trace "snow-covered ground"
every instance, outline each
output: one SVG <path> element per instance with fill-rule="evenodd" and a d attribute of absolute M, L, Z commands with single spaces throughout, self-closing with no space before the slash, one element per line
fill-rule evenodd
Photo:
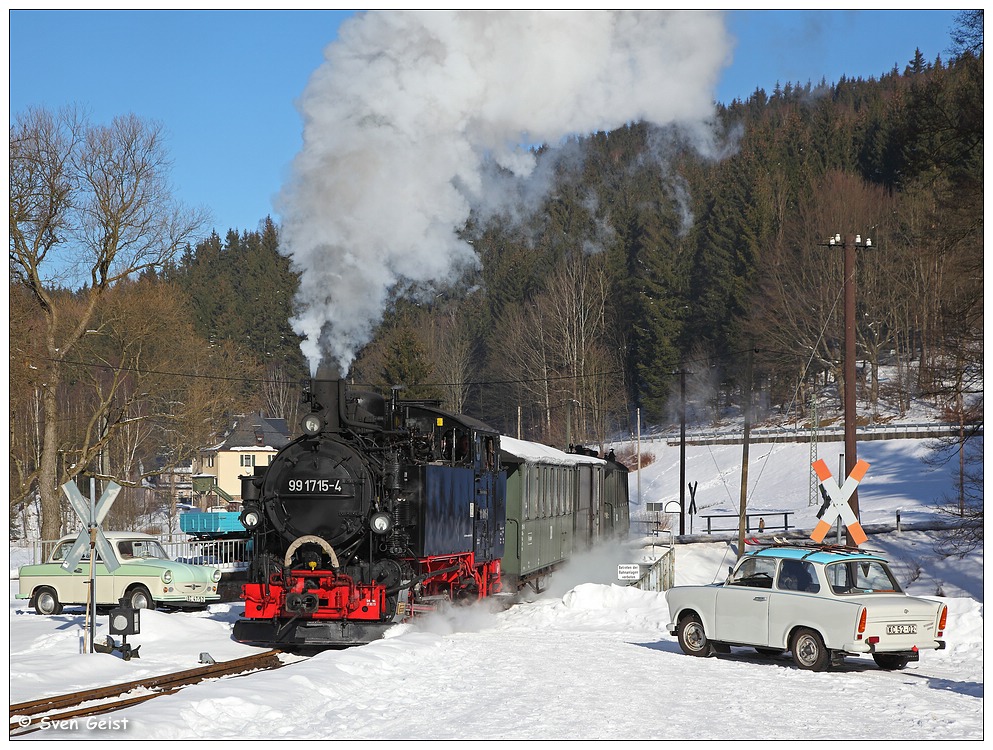
<path fill-rule="evenodd" d="M 920 661 L 899 672 L 882 672 L 867 658 L 849 658 L 841 670 L 817 674 L 796 669 L 787 656 L 766 660 L 743 648 L 724 658 L 697 659 L 683 655 L 665 628 L 669 616 L 663 595 L 617 585 L 616 563 L 637 561 L 644 553 L 638 544 L 604 548 L 564 569 L 544 595 L 499 612 L 480 604 L 393 628 L 383 640 L 362 647 L 324 653 L 273 672 L 209 681 L 101 718 L 103 729 L 85 721 L 32 733 L 27 738 L 118 739 L 694 739 L 983 739 L 983 549 L 963 558 L 944 558 L 934 550 L 937 531 L 906 530 L 870 536 L 868 547 L 885 551 L 911 594 L 942 598 L 950 609 L 946 651 L 923 653 Z M 41 618 L 13 597 L 17 581 L 10 582 L 10 703 L 197 666 L 202 651 L 219 661 L 261 651 L 231 641 L 230 630 L 242 607 L 219 603 L 203 613 L 142 612 L 141 633 L 128 641 L 141 646 L 141 658 L 125 662 L 116 655 L 80 654 L 83 611 Z M 953 466 L 934 472 L 920 462 L 924 449 L 920 441 L 861 442 L 859 454 L 873 465 L 859 489 L 864 523 L 893 523 L 896 510 L 916 526 L 936 517 L 935 498 L 953 494 Z M 751 445 L 749 511 L 793 511 L 796 525 L 812 529 L 817 508 L 808 506 L 809 446 L 755 445 Z M 737 512 L 741 446 L 700 446 L 687 449 L 687 481 L 699 481 L 696 499 L 700 512 Z M 735 556 L 726 541 L 676 545 L 676 584 L 708 582 L 722 578 Z M 637 489 L 646 503 L 678 498 L 678 448 L 667 447 L 631 482 L 636 517 L 643 517 Z M 819 452 L 835 468 L 830 443 Z M 16 549 L 10 559 L 12 578 L 20 561 Z M 98 637 L 106 632 L 106 618 L 100 618 Z"/>

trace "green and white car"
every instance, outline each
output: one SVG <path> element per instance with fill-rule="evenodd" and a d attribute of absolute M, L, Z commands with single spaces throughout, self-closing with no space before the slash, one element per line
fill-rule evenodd
<path fill-rule="evenodd" d="M 133 607 L 153 609 L 157 606 L 175 608 L 204 609 L 208 603 L 219 601 L 218 585 L 222 573 L 213 566 L 195 565 L 172 561 L 155 537 L 145 534 L 126 532 L 106 532 L 106 536 L 118 559 L 119 567 L 111 573 L 97 553 L 95 568 L 97 606 L 115 606 L 126 596 Z M 28 599 L 37 613 L 47 615 L 59 614 L 65 605 L 86 605 L 90 576 L 89 550 L 72 570 L 63 569 L 62 563 L 74 545 L 77 536 L 66 536 L 58 541 L 47 563 L 22 566 L 19 571 L 19 592 L 16 599 Z"/>

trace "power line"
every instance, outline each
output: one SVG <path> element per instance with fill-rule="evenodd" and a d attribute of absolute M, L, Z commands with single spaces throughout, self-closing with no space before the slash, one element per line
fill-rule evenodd
<path fill-rule="evenodd" d="M 120 372 L 129 372 L 145 375 L 162 375 L 192 379 L 205 379 L 231 382 L 260 383 L 270 383 L 284 385 L 297 385 L 301 380 L 289 380 L 260 378 L 241 376 L 212 375 L 134 367 L 122 365 L 117 366 L 95 362 L 89 362 L 80 360 L 49 358 L 41 358 L 48 361 Z M 608 371 L 578 375 L 567 375 L 487 381 L 472 381 L 465 383 L 455 383 L 431 382 L 417 383 L 415 387 L 446 387 L 466 385 L 473 386 L 486 386 L 585 379 L 623 374 L 623 370 Z"/>

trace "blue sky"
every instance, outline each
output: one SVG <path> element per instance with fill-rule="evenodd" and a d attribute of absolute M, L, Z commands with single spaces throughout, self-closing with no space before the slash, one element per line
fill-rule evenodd
<path fill-rule="evenodd" d="M 211 210 L 214 227 L 222 237 L 229 228 L 252 229 L 268 214 L 276 216 L 272 203 L 301 144 L 301 120 L 294 105 L 348 11 L 16 11 L 9 11 L 10 115 L 35 105 L 56 109 L 71 102 L 85 107 L 94 122 L 108 122 L 116 115 L 130 112 L 161 122 L 168 133 L 174 186 L 181 201 Z M 759 86 L 771 93 L 777 82 L 835 82 L 840 77 L 876 77 L 897 66 L 902 70 L 919 47 L 929 62 L 939 55 L 946 59 L 957 11 L 735 11 L 727 14 L 727 27 L 736 41 L 734 57 L 713 95 L 721 102 L 747 97 Z"/>

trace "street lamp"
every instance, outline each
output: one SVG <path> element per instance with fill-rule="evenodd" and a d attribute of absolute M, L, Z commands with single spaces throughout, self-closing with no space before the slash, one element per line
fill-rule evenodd
<path fill-rule="evenodd" d="M 844 391 L 845 477 L 840 478 L 841 483 L 853 470 L 857 462 L 856 433 L 856 392 L 855 383 L 856 361 L 856 305 L 855 264 L 856 248 L 868 249 L 872 247 L 872 240 L 866 236 L 864 242 L 861 234 L 849 235 L 843 241 L 839 233 L 824 243 L 819 244 L 831 247 L 842 246 L 844 250 L 844 364 L 843 369 Z M 849 503 L 856 517 L 859 517 L 858 495 L 855 491 L 851 497 Z M 849 531 L 849 544 L 853 543 Z"/>

